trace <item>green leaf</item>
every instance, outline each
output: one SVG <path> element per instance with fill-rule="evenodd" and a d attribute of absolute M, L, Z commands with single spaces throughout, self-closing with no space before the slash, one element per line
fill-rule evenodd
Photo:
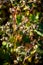
<path fill-rule="evenodd" d="M 10 36 L 9 40 L 12 44 L 14 41 L 14 37 L 12 36 Z"/>
<path fill-rule="evenodd" d="M 34 22 L 36 23 L 40 23 L 38 22 L 39 20 L 39 14 L 41 13 L 36 13 L 35 19 Z"/>
<path fill-rule="evenodd" d="M 0 35 L 4 34 L 2 33 L 4 32 L 0 31 Z"/>
<path fill-rule="evenodd" d="M 32 24 L 29 22 L 28 22 L 26 23 L 26 27 L 28 27 Z"/>
<path fill-rule="evenodd" d="M 30 14 L 29 18 L 32 23 L 35 19 L 35 15 L 31 14 Z"/>
<path fill-rule="evenodd" d="M 26 52 L 20 52 L 22 53 L 18 53 L 23 56 L 24 55 L 26 55 Z"/>
<path fill-rule="evenodd" d="M 32 4 L 30 3 L 28 4 L 31 9 L 32 5 Z"/>
<path fill-rule="evenodd" d="M 4 63 L 2 64 L 4 65 L 11 65 L 7 62 L 6 62 Z"/>
<path fill-rule="evenodd" d="M 35 19 L 38 19 L 39 17 L 39 13 L 37 13 Z"/>
<path fill-rule="evenodd" d="M 24 35 L 23 38 L 23 42 L 26 43 L 30 42 L 30 40 L 28 36 L 26 35 Z"/>
<path fill-rule="evenodd" d="M 40 54 L 43 54 L 43 50 L 42 50 L 38 47 L 36 51 Z"/>
<path fill-rule="evenodd" d="M 6 46 L 7 43 L 4 41 L 2 43 L 3 46 Z"/>
<path fill-rule="evenodd" d="M 36 30 L 33 31 L 36 32 L 38 35 L 43 36 L 43 33 L 40 32 Z"/>
<path fill-rule="evenodd" d="M 21 15 L 17 15 L 16 20 L 17 24 L 21 23 L 21 20 L 22 16 Z"/>
<path fill-rule="evenodd" d="M 21 45 L 19 41 L 17 41 L 16 44 L 17 47 Z"/>

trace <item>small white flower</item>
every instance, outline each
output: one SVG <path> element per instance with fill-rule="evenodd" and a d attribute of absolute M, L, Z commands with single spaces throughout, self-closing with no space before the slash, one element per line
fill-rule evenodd
<path fill-rule="evenodd" d="M 7 36 L 6 38 L 5 36 L 5 40 L 8 40 Z"/>
<path fill-rule="evenodd" d="M 16 60 L 14 60 L 14 64 L 18 64 L 18 61 Z"/>
<path fill-rule="evenodd" d="M 35 44 L 34 49 L 37 49 L 39 47 L 36 45 Z"/>
<path fill-rule="evenodd" d="M 19 59 L 21 58 L 17 57 L 17 61 L 19 61 Z"/>
<path fill-rule="evenodd" d="M 20 30 L 23 30 L 23 27 L 21 25 Z"/>
<path fill-rule="evenodd" d="M 25 30 L 23 30 L 23 33 L 25 33 Z"/>
<path fill-rule="evenodd" d="M 9 46 L 10 47 L 14 46 L 10 43 Z"/>

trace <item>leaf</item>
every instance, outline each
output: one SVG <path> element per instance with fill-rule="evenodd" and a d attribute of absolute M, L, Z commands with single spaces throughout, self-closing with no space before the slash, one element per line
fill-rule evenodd
<path fill-rule="evenodd" d="M 23 39 L 24 43 L 30 42 L 29 37 L 26 35 L 24 35 L 22 39 Z"/>
<path fill-rule="evenodd" d="M 41 13 L 36 13 L 36 14 L 34 22 L 37 23 L 38 23 L 39 18 L 39 14 Z"/>
<path fill-rule="evenodd" d="M 32 53 L 30 54 L 34 54 L 36 51 L 36 50 L 34 50 L 30 52 Z"/>
<path fill-rule="evenodd" d="M 25 6 L 23 10 L 26 10 L 30 7 L 27 6 Z"/>
<path fill-rule="evenodd" d="M 25 56 L 26 54 L 26 52 L 23 52 L 19 53 L 20 55 Z"/>
<path fill-rule="evenodd" d="M 28 16 L 29 16 L 29 12 L 28 10 L 25 14 Z"/>
<path fill-rule="evenodd" d="M 26 23 L 26 27 L 28 27 L 32 24 L 29 22 L 28 22 Z"/>
<path fill-rule="evenodd" d="M 28 60 L 30 63 L 32 61 L 32 57 L 29 57 Z"/>
<path fill-rule="evenodd" d="M 32 5 L 32 4 L 30 3 L 28 4 L 31 9 Z"/>
<path fill-rule="evenodd" d="M 7 43 L 4 41 L 2 43 L 3 46 L 6 46 Z"/>
<path fill-rule="evenodd" d="M 12 36 L 10 36 L 9 40 L 12 44 L 14 41 L 14 37 Z"/>
<path fill-rule="evenodd" d="M 43 54 L 43 50 L 38 47 L 36 51 L 40 54 Z"/>
<path fill-rule="evenodd" d="M 15 0 L 10 0 L 10 1 L 13 5 L 13 1 Z"/>
<path fill-rule="evenodd" d="M 39 17 L 39 13 L 37 13 L 35 19 L 38 19 Z"/>
<path fill-rule="evenodd" d="M 21 44 L 20 45 L 19 41 L 16 42 L 16 47 L 20 46 Z"/>
<path fill-rule="evenodd" d="M 34 35 L 33 34 L 32 30 L 31 32 L 30 30 L 30 36 Z"/>
<path fill-rule="evenodd" d="M 36 30 L 33 31 L 35 32 L 39 35 L 43 37 L 43 33 L 40 32 Z"/>
<path fill-rule="evenodd" d="M 21 15 L 17 15 L 16 20 L 17 25 L 18 24 L 22 22 L 21 21 L 22 16 Z"/>
<path fill-rule="evenodd" d="M 4 65 L 10 65 L 10 63 L 6 62 L 4 63 L 2 64 Z"/>
<path fill-rule="evenodd" d="M 31 14 L 30 14 L 29 18 L 32 23 L 35 19 L 35 15 Z"/>

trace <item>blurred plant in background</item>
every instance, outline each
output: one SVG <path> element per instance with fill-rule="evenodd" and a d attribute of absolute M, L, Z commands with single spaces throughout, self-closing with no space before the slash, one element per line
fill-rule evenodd
<path fill-rule="evenodd" d="M 41 64 L 43 63 L 43 9 L 42 0 L 0 0 L 0 65 L 30 65 L 28 64 L 32 65 L 36 65 Z"/>

